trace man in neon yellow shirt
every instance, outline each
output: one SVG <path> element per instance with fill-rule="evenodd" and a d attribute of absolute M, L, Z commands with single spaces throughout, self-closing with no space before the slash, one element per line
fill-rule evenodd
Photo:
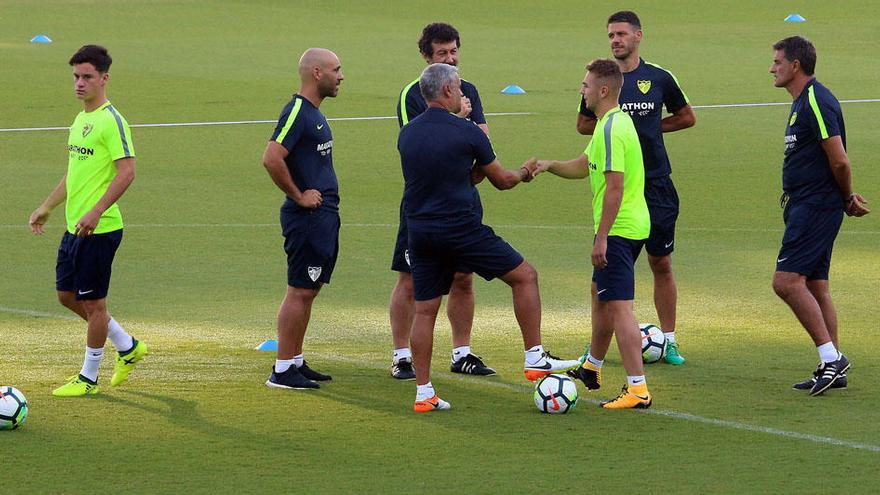
<path fill-rule="evenodd" d="M 87 45 L 80 48 L 69 61 L 73 69 L 75 94 L 83 103 L 83 111 L 79 113 L 70 129 L 68 142 L 69 160 L 67 173 L 47 198 L 30 216 L 29 223 L 33 234 L 42 234 L 51 210 L 65 201 L 67 228 L 60 244 L 56 266 L 56 286 L 59 302 L 88 322 L 88 328 L 85 358 L 80 373 L 53 391 L 53 395 L 61 397 L 81 396 L 98 393 L 98 370 L 108 335 L 118 351 L 110 384 L 115 387 L 126 380 L 134 365 L 147 354 L 147 346 L 127 333 L 109 313 L 106 300 L 114 255 L 122 239 L 123 225 L 121 214 L 116 203 L 135 178 L 135 154 L 128 123 L 106 98 L 106 88 L 112 59 L 105 48 L 97 45 Z"/>
<path fill-rule="evenodd" d="M 615 333 L 627 376 L 627 384 L 618 398 L 600 403 L 605 409 L 649 408 L 652 402 L 645 379 L 641 353 L 640 331 L 632 309 L 634 296 L 634 264 L 650 231 L 650 218 L 644 194 L 645 174 L 640 144 L 631 117 L 618 107 L 618 97 L 624 80 L 620 68 L 613 60 L 595 60 L 588 65 L 581 91 L 587 106 L 597 117 L 596 132 L 583 154 L 570 161 L 539 160 L 534 175 L 547 171 L 566 179 L 581 179 L 589 176 L 592 191 L 595 237 L 591 258 L 594 269 L 592 281 L 592 339 L 587 357 L 581 366 L 569 372 L 571 376 L 581 379 L 588 389 L 598 389 L 601 384 L 601 369 L 612 337 Z"/>

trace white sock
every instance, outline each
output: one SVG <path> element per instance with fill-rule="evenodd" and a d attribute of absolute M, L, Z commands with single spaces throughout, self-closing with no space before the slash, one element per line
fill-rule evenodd
<path fill-rule="evenodd" d="M 835 361 L 839 358 L 839 354 L 833 343 L 830 341 L 817 347 L 820 359 L 823 362 L 830 362 Z"/>
<path fill-rule="evenodd" d="M 646 380 L 644 375 L 639 375 L 637 376 L 627 376 L 627 382 L 629 386 L 639 385 L 643 385 L 646 384 Z"/>
<path fill-rule="evenodd" d="M 293 359 L 285 359 L 287 360 L 276 359 L 275 366 L 275 373 L 283 373 L 287 371 L 291 366 L 295 364 L 295 358 Z"/>
<path fill-rule="evenodd" d="M 393 350 L 393 364 L 397 364 L 400 361 L 404 359 L 412 360 L 412 354 L 410 348 L 407 347 Z"/>
<path fill-rule="evenodd" d="M 87 346 L 86 348 L 84 360 L 80 374 L 93 382 L 97 382 L 98 372 L 101 360 L 103 356 L 103 348 L 91 348 Z"/>
<path fill-rule="evenodd" d="M 544 350 L 542 345 L 537 345 L 525 351 L 525 360 L 527 365 L 531 365 L 536 364 L 540 361 L 544 354 Z"/>
<path fill-rule="evenodd" d="M 471 353 L 470 346 L 461 346 L 453 349 L 452 358 L 452 363 L 454 363 L 465 357 Z"/>
<path fill-rule="evenodd" d="M 674 331 L 672 332 L 663 332 L 664 335 L 666 339 L 669 343 L 675 343 L 676 341 L 675 337 L 675 333 Z"/>
<path fill-rule="evenodd" d="M 604 365 L 604 360 L 601 360 L 597 359 L 590 354 L 588 352 L 587 361 L 594 365 L 598 368 L 600 368 Z"/>
<path fill-rule="evenodd" d="M 131 335 L 128 334 L 115 319 L 111 317 L 108 324 L 108 337 L 111 341 L 118 352 L 124 352 L 130 350 L 134 345 L 134 341 Z"/>
<path fill-rule="evenodd" d="M 436 393 L 433 386 L 430 381 L 423 385 L 417 385 L 417 390 L 416 401 L 423 401 L 435 397 Z"/>
<path fill-rule="evenodd" d="M 304 362 L 304 358 L 302 353 L 298 355 L 294 356 L 293 361 L 294 366 L 298 368 L 302 366 Z"/>

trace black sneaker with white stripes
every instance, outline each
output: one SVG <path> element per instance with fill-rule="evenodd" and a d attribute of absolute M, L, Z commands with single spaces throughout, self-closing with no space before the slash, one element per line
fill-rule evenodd
<path fill-rule="evenodd" d="M 817 368 L 809 379 L 792 385 L 792 388 L 798 390 L 811 390 L 816 383 L 819 372 Z M 846 389 L 848 385 L 847 377 L 846 373 L 843 373 L 833 382 L 829 389 Z"/>
<path fill-rule="evenodd" d="M 414 380 L 416 377 L 411 359 L 404 358 L 391 365 L 391 376 L 396 379 L 401 380 Z"/>
<path fill-rule="evenodd" d="M 467 374 L 481 376 L 489 376 L 497 374 L 495 370 L 486 366 L 480 357 L 473 354 L 468 354 L 468 355 L 451 364 L 450 371 L 456 373 Z"/>
<path fill-rule="evenodd" d="M 821 394 L 832 386 L 841 376 L 845 374 L 850 367 L 850 363 L 844 354 L 840 354 L 840 357 L 835 361 L 820 364 L 820 367 L 816 370 L 818 374 L 816 377 L 816 381 L 810 391 L 810 396 L 816 396 Z"/>

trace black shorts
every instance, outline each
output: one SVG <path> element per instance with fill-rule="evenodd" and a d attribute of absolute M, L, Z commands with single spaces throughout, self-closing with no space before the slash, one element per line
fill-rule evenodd
<path fill-rule="evenodd" d="M 403 211 L 403 204 L 401 201 L 400 210 L 400 217 L 399 226 L 392 259 L 391 270 L 403 273 L 412 273 L 411 263 L 409 251 L 408 232 L 406 221 Z M 461 273 L 473 273 L 470 269 L 465 266 L 461 265 L 457 267 L 456 272 Z"/>
<path fill-rule="evenodd" d="M 842 223 L 844 213 L 843 209 L 788 202 L 783 213 L 785 229 L 776 265 L 776 271 L 797 273 L 806 276 L 808 280 L 828 280 L 833 245 Z"/>
<path fill-rule="evenodd" d="M 337 211 L 329 209 L 306 210 L 285 204 L 281 209 L 280 218 L 284 239 L 284 249 L 287 255 L 288 271 L 288 285 L 295 288 L 318 289 L 323 284 L 329 284 L 336 263 L 339 247 L 340 218 Z"/>
<path fill-rule="evenodd" d="M 645 196 L 650 216 L 651 227 L 649 237 L 644 244 L 649 255 L 659 257 L 666 256 L 672 253 L 674 249 L 675 233 L 675 227 L 679 212 L 679 197 L 670 176 L 646 179 L 645 184 Z"/>
<path fill-rule="evenodd" d="M 592 281 L 597 285 L 597 296 L 599 301 L 634 300 L 634 266 L 645 240 L 633 240 L 617 236 L 608 236 L 606 258 L 608 263 L 606 267 L 601 269 L 594 267 Z"/>
<path fill-rule="evenodd" d="M 56 265 L 56 291 L 75 292 L 76 300 L 97 300 L 106 298 L 108 293 L 114 257 L 123 237 L 123 229 L 111 232 L 80 237 L 68 232 L 64 232 L 58 251 Z"/>
<path fill-rule="evenodd" d="M 424 232 L 409 232 L 409 243 L 415 301 L 424 301 L 448 294 L 456 272 L 460 272 L 462 266 L 488 280 L 505 275 L 520 265 L 525 260 L 516 250 L 500 237 L 489 226 L 479 225 L 474 227 L 452 231 Z"/>

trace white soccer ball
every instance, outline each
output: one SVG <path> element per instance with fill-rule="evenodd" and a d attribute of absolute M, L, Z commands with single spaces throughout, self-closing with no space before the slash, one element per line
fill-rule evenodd
<path fill-rule="evenodd" d="M 16 429 L 24 423 L 28 414 L 28 405 L 27 400 L 24 395 L 18 390 L 12 387 L 6 386 L 0 387 L 0 430 L 7 430 Z"/>
<path fill-rule="evenodd" d="M 642 355 L 644 363 L 654 363 L 662 359 L 665 355 L 666 339 L 661 329 L 653 324 L 642 324 L 639 326 L 641 333 Z"/>
<path fill-rule="evenodd" d="M 577 402 L 578 396 L 577 388 L 573 380 L 566 376 L 561 374 L 551 374 L 543 378 L 537 382 L 534 393 L 534 400 L 537 407 L 541 412 L 553 414 L 562 414 L 566 413 L 575 407 Z"/>

